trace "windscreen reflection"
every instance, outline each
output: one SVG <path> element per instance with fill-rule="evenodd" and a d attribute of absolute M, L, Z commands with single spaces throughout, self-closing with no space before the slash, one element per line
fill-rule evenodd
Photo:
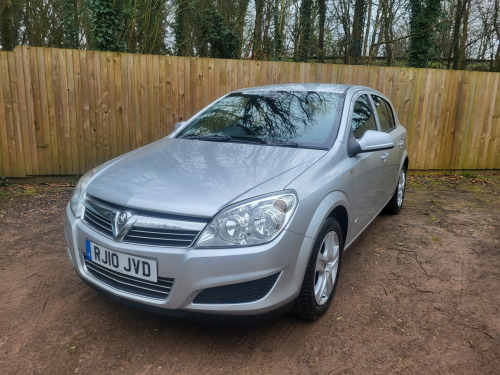
<path fill-rule="evenodd" d="M 340 106 L 341 96 L 335 93 L 296 91 L 277 91 L 264 93 L 235 93 L 228 96 L 213 105 L 199 116 L 185 129 L 177 137 L 182 138 L 198 138 L 207 140 L 230 141 L 244 141 L 288 146 L 324 148 L 330 143 L 337 126 L 337 118 Z"/>

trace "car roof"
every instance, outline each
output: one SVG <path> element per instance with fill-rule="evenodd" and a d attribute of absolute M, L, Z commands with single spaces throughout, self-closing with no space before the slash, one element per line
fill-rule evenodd
<path fill-rule="evenodd" d="M 369 89 L 368 87 L 356 86 L 344 84 L 335 84 L 313 83 L 295 83 L 291 84 L 282 84 L 253 87 L 246 88 L 234 91 L 238 93 L 244 93 L 278 91 L 310 91 L 323 92 L 338 93 L 340 94 L 345 93 L 348 89 L 356 87 L 360 88 Z"/>

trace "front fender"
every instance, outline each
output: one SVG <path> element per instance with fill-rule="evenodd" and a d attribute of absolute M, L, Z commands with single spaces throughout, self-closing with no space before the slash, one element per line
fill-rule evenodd
<path fill-rule="evenodd" d="M 329 216 L 333 210 L 337 207 L 342 206 L 346 209 L 347 213 L 348 221 L 346 224 L 348 228 L 346 238 L 349 236 L 350 220 L 351 205 L 347 196 L 344 192 L 339 191 L 335 191 L 330 193 L 321 201 L 316 210 L 312 218 L 306 231 L 305 236 L 315 239 L 317 236 L 324 222 Z M 346 239 L 344 239 L 344 243 L 346 243 Z"/>
<path fill-rule="evenodd" d="M 299 253 L 299 257 L 295 271 L 295 277 L 302 283 L 308 261 L 316 238 L 323 224 L 333 211 L 338 207 L 342 206 L 346 209 L 348 220 L 350 220 L 350 215 L 351 207 L 347 195 L 340 191 L 336 191 L 330 193 L 321 201 L 311 219 L 308 227 Z M 349 236 L 348 231 L 350 227 L 349 222 L 347 224 L 347 236 Z M 296 294 L 300 291 L 300 286 Z"/>

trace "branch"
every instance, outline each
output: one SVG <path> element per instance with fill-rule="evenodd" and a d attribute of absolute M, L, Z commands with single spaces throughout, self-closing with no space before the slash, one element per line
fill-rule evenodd
<path fill-rule="evenodd" d="M 446 19 L 439 22 L 433 25 L 428 28 L 423 30 L 416 33 L 409 34 L 405 36 L 391 40 L 392 41 L 383 41 L 376 43 L 372 44 L 372 47 L 385 44 L 391 44 L 404 39 L 408 39 L 408 38 L 422 34 L 442 24 L 447 23 L 452 21 L 450 19 Z"/>

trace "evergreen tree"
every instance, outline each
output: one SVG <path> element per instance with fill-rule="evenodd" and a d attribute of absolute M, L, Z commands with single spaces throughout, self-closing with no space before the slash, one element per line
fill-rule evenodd
<path fill-rule="evenodd" d="M 89 9 L 89 16 L 91 37 L 90 44 L 91 48 L 95 50 L 108 51 L 126 51 L 126 43 L 123 37 L 123 25 L 124 15 L 121 8 L 121 2 L 113 0 L 87 0 L 87 4 Z"/>
<path fill-rule="evenodd" d="M 302 0 L 300 8 L 299 35 L 299 39 L 298 52 L 297 56 L 299 61 L 305 62 L 309 60 L 310 54 L 311 26 L 312 21 L 311 17 L 313 1 L 311 0 Z"/>
<path fill-rule="evenodd" d="M 410 45 L 408 57 L 408 65 L 411 67 L 415 67 L 426 68 L 429 58 L 429 57 L 434 45 L 433 36 L 437 19 L 439 15 L 441 0 L 409 0 L 410 20 L 410 31 L 411 35 L 410 40 Z"/>

